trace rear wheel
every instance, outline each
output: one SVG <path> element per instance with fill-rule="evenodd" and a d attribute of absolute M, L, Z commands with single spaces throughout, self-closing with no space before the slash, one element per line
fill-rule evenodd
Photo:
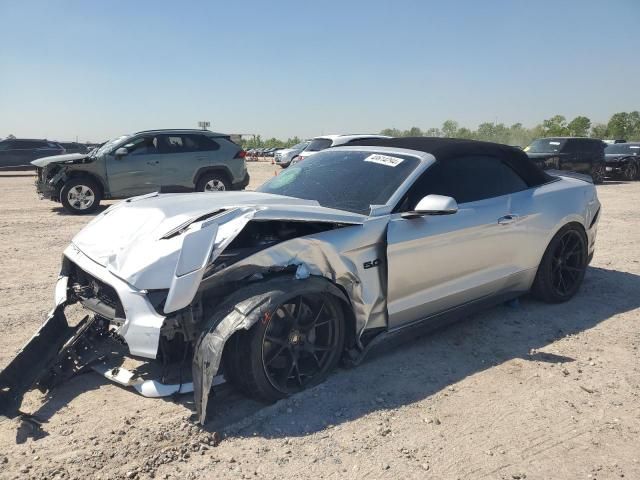
<path fill-rule="evenodd" d="M 344 321 L 342 309 L 337 300 L 330 294 L 318 292 L 307 292 L 284 298 L 248 331 L 236 333 L 230 340 L 229 351 L 225 351 L 224 371 L 228 380 L 249 396 L 268 402 L 272 402 L 322 382 L 337 365 L 344 347 Z"/>
<path fill-rule="evenodd" d="M 203 175 L 201 179 L 197 182 L 196 190 L 202 192 L 216 192 L 230 190 L 231 185 L 227 178 L 224 174 L 213 172 L 215 173 L 207 173 Z"/>
<path fill-rule="evenodd" d="M 94 212 L 99 206 L 101 199 L 101 192 L 96 182 L 89 178 L 78 177 L 80 178 L 73 178 L 66 182 L 62 188 L 60 194 L 60 200 L 65 209 L 70 213 L 75 214 L 86 214 Z"/>
<path fill-rule="evenodd" d="M 546 250 L 538 269 L 532 289 L 533 297 L 548 303 L 560 303 L 571 299 L 578 291 L 582 283 L 588 262 L 587 243 L 586 235 L 580 226 L 571 224 L 564 227 L 553 237 Z"/>

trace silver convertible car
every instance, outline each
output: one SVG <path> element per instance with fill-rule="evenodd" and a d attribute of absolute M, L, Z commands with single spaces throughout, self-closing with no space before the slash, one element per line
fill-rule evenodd
<path fill-rule="evenodd" d="M 572 298 L 579 288 L 593 253 L 600 208 L 595 187 L 586 176 L 542 172 L 518 149 L 490 143 L 434 138 L 363 139 L 362 144 L 325 150 L 274 177 L 255 192 L 152 194 L 129 199 L 109 207 L 78 233 L 64 253 L 61 272 L 55 290 L 55 308 L 35 336 L 0 374 L 0 413 L 17 415 L 24 393 L 35 386 L 46 389 L 88 367 L 149 397 L 194 391 L 198 420 L 205 421 L 209 396 L 217 384 L 225 380 L 252 397 L 271 402 L 323 381 L 341 359 L 357 364 L 371 347 L 397 333 L 431 329 L 529 292 L 544 302 L 563 302 Z M 153 378 L 111 363 L 101 344 L 118 341 L 128 358 L 155 359 L 164 373 Z M 64 310 L 77 303 L 88 314 L 74 325 L 68 321 Z M 192 364 L 174 382 L 166 372 L 171 364 Z"/>

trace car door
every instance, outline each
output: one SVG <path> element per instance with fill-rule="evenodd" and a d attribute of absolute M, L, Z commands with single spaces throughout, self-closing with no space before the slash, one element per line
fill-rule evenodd
<path fill-rule="evenodd" d="M 194 190 L 193 180 L 195 172 L 199 166 L 206 165 L 207 158 L 205 152 L 198 152 L 197 136 L 184 134 L 167 134 L 161 136 L 161 154 L 158 172 L 158 183 L 164 192 Z"/>
<path fill-rule="evenodd" d="M 13 164 L 13 150 L 14 140 L 6 140 L 1 142 L 0 143 L 0 168 L 6 168 L 4 169 L 10 168 Z"/>
<path fill-rule="evenodd" d="M 510 192 L 527 189 L 526 183 L 499 159 L 492 157 L 474 156 L 457 158 L 434 164 L 416 182 L 390 220 L 387 233 L 387 252 L 388 274 L 387 300 L 390 329 L 394 329 L 478 299 L 508 291 L 513 285 L 512 276 L 522 268 L 517 264 L 513 225 L 518 221 L 517 214 L 511 213 Z M 411 210 L 420 199 L 430 193 L 453 197 L 459 204 L 458 213 L 448 215 L 403 218 L 402 211 Z"/>
<path fill-rule="evenodd" d="M 154 192 L 160 189 L 160 181 L 162 177 L 160 165 L 162 155 L 160 141 L 160 135 L 141 135 L 133 138 L 124 145 L 122 145 L 106 155 L 106 165 L 109 188 L 112 196 L 120 198 Z M 119 156 L 114 153 L 120 148 L 127 149 L 127 154 Z"/>
<path fill-rule="evenodd" d="M 576 171 L 580 171 L 580 166 L 579 147 L 578 142 L 573 139 L 567 139 L 564 144 L 561 151 L 560 160 L 560 170 Z"/>
<path fill-rule="evenodd" d="M 7 156 L 7 165 L 12 167 L 29 165 L 30 161 L 35 159 L 33 152 L 39 146 L 36 142 L 29 140 L 13 140 L 9 148 Z"/>

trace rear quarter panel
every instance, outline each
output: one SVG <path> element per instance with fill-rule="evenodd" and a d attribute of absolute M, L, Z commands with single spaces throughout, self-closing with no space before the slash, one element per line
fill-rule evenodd
<path fill-rule="evenodd" d="M 558 177 L 558 179 L 544 185 L 511 195 L 511 213 L 518 215 L 520 219 L 514 224 L 515 233 L 514 237 L 520 248 L 516 249 L 519 263 L 523 269 L 531 269 L 534 274 L 549 243 L 555 234 L 565 225 L 572 222 L 576 222 L 582 225 L 587 233 L 590 254 L 593 252 L 597 230 L 597 221 L 591 226 L 593 220 L 600 207 L 595 186 L 590 183 L 577 179 L 565 177 Z"/>
<path fill-rule="evenodd" d="M 214 151 L 208 152 L 208 159 L 207 166 L 213 167 L 220 166 L 224 166 L 230 172 L 231 176 L 230 180 L 232 183 L 236 183 L 242 180 L 245 175 L 245 162 L 244 158 L 234 158 L 235 156 L 241 148 L 234 143 L 222 138 L 215 138 L 214 140 L 220 145 L 220 149 Z"/>

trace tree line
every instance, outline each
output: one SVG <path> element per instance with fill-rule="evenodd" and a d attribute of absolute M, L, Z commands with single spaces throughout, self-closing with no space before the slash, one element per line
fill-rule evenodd
<path fill-rule="evenodd" d="M 578 116 L 569 121 L 565 116 L 556 115 L 531 128 L 524 127 L 520 122 L 509 126 L 502 123 L 486 122 L 482 123 L 474 130 L 461 126 L 455 120 L 446 120 L 440 128 L 430 128 L 423 130 L 418 127 L 412 127 L 407 130 L 392 128 L 385 128 L 379 133 L 395 137 L 412 136 L 425 136 L 459 138 L 488 141 L 511 145 L 527 146 L 535 138 L 558 136 L 569 136 L 588 137 L 604 139 L 625 139 L 629 141 L 640 141 L 640 111 L 619 112 L 612 115 L 607 123 L 593 123 L 587 116 Z M 296 136 L 285 140 L 275 138 L 263 139 L 258 135 L 253 138 L 241 140 L 244 149 L 257 148 L 282 148 L 289 147 L 303 141 Z"/>

